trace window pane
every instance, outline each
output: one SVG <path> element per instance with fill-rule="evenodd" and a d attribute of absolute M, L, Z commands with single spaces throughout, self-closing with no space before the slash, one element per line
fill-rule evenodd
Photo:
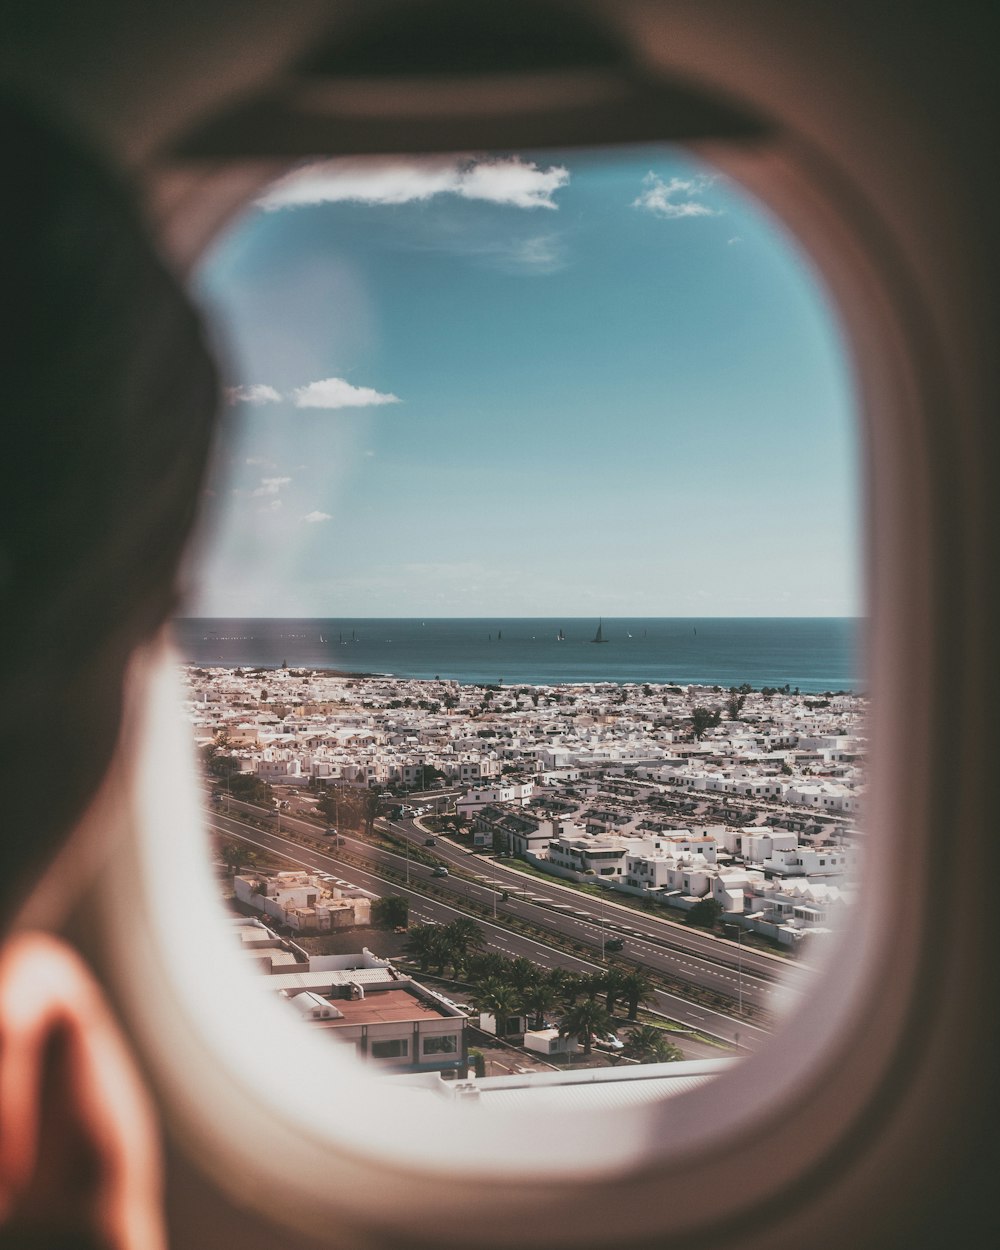
<path fill-rule="evenodd" d="M 262 197 L 204 262 L 197 289 L 230 345 L 230 387 L 202 542 L 191 564 L 191 595 L 175 628 L 191 699 L 187 709 L 205 764 L 210 826 L 241 940 L 284 994 L 284 975 L 302 976 L 342 1014 L 316 1025 L 351 1042 L 392 1008 L 394 1020 L 456 1019 L 467 1037 L 426 1038 L 418 1057 L 482 1051 L 503 1071 L 496 1021 L 527 1032 L 519 1067 L 741 1055 L 767 1042 L 856 903 L 866 740 L 860 665 L 855 418 L 848 362 L 827 300 L 793 241 L 726 178 L 663 147 L 617 151 L 327 161 L 290 174 Z M 370 1057 L 405 1057 L 405 1041 L 370 1040 Z"/>

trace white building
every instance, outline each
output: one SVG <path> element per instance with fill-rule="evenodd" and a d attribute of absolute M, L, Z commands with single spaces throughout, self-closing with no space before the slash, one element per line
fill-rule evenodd
<path fill-rule="evenodd" d="M 326 931 L 370 923 L 371 898 L 363 891 L 336 886 L 324 876 L 296 870 L 270 875 L 245 873 L 234 877 L 234 889 L 237 899 L 296 931 Z"/>
<path fill-rule="evenodd" d="M 458 815 L 462 817 L 472 816 L 485 807 L 500 804 L 505 804 L 523 807 L 529 802 L 534 792 L 534 783 L 529 781 L 515 784 L 498 784 L 490 787 L 470 789 L 456 804 Z"/>

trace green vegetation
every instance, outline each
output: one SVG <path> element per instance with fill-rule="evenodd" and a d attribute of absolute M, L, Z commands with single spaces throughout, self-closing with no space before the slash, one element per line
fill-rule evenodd
<path fill-rule="evenodd" d="M 592 1053 L 593 1034 L 603 1035 L 609 1033 L 613 1023 L 612 1018 L 604 1006 L 595 999 L 588 998 L 569 1008 L 559 1021 L 559 1036 L 574 1036 L 583 1042 L 584 1055 L 588 1057 Z"/>
<path fill-rule="evenodd" d="M 718 726 L 721 722 L 721 713 L 717 710 L 713 710 L 700 706 L 692 709 L 690 716 L 692 732 L 695 739 L 700 740 L 708 729 Z"/>
<path fill-rule="evenodd" d="M 625 1047 L 625 1055 L 642 1063 L 665 1062 L 677 1061 L 683 1058 L 680 1048 L 668 1037 L 665 1029 L 652 1025 L 645 1024 L 638 1026 L 631 1031 Z"/>
<path fill-rule="evenodd" d="M 434 967 L 441 976 L 449 965 L 456 979 L 464 972 L 476 953 L 485 945 L 485 938 L 481 928 L 472 918 L 460 917 L 448 925 L 422 924 L 410 928 L 404 948 L 408 956 L 416 960 L 423 972 Z"/>
<path fill-rule="evenodd" d="M 722 906 L 713 898 L 703 898 L 686 913 L 686 922 L 690 925 L 711 930 L 715 928 L 719 919 L 723 912 Z"/>
<path fill-rule="evenodd" d="M 354 786 L 330 786 L 324 788 L 317 805 L 317 811 L 329 825 L 341 831 L 346 829 L 370 835 L 379 809 L 378 796 L 370 789 Z"/>
<path fill-rule="evenodd" d="M 373 900 L 371 910 L 371 919 L 373 927 L 382 928 L 405 928 L 408 923 L 409 900 L 397 895 L 390 895 L 385 897 Z"/>
<path fill-rule="evenodd" d="M 273 796 L 271 786 L 255 774 L 240 771 L 240 761 L 227 732 L 224 728 L 216 733 L 212 742 L 201 749 L 201 763 L 206 777 L 215 784 L 224 786 L 225 790 L 232 798 L 264 807 L 269 809 L 273 807 Z"/>

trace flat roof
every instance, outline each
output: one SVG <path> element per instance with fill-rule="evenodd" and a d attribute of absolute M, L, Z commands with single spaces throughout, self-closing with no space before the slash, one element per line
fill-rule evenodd
<path fill-rule="evenodd" d="M 370 993 L 363 999 L 335 999 L 334 1004 L 343 1015 L 343 1019 L 335 1022 L 332 1027 L 366 1024 L 414 1021 L 422 1019 L 454 1019 L 457 1024 L 462 1018 L 438 1009 L 431 1003 L 406 988 L 399 987 Z"/>

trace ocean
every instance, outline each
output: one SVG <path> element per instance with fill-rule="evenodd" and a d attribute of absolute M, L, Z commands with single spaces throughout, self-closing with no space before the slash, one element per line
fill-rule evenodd
<path fill-rule="evenodd" d="M 598 618 L 231 619 L 179 618 L 173 624 L 176 645 L 186 662 L 206 667 L 280 667 L 329 669 L 352 673 L 376 673 L 408 678 L 439 678 L 471 683 L 542 685 L 597 682 L 737 686 L 788 686 L 812 693 L 861 690 L 863 686 L 859 647 L 862 622 L 852 618 Z M 603 642 L 595 642 L 599 625 Z"/>

